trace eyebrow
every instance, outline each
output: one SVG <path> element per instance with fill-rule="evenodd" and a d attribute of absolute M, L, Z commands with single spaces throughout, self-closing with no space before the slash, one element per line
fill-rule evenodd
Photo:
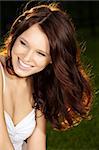
<path fill-rule="evenodd" d="M 27 40 L 22 37 L 19 38 L 26 42 L 26 43 L 29 47 L 29 44 Z M 49 56 L 49 53 L 42 51 L 44 50 L 38 49 L 36 50 L 38 50 L 45 54 Z"/>

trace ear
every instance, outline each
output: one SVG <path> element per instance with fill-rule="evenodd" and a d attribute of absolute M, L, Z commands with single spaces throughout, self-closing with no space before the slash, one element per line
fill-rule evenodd
<path fill-rule="evenodd" d="M 50 60 L 50 64 L 52 64 L 52 60 Z"/>

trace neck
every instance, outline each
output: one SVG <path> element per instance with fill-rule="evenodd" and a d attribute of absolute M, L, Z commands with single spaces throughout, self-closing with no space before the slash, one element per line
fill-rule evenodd
<path fill-rule="evenodd" d="M 31 84 L 33 83 L 32 78 L 31 76 L 25 78 L 23 77 L 19 77 L 15 75 L 10 74 L 6 69 L 5 67 L 5 71 L 4 69 L 5 73 L 5 75 L 8 80 L 12 83 L 14 83 L 20 85 L 26 86 Z M 34 85 L 32 85 L 32 86 L 33 86 Z"/>

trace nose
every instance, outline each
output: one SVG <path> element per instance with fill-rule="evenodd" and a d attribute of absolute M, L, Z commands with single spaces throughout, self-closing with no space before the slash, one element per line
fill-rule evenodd
<path fill-rule="evenodd" d="M 33 51 L 32 53 L 32 50 L 29 50 L 28 52 L 24 54 L 24 56 L 23 60 L 26 62 L 31 61 Z"/>

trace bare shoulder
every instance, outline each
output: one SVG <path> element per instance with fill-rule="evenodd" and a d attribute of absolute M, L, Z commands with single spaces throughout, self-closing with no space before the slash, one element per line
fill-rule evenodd
<path fill-rule="evenodd" d="M 6 60 L 5 56 L 0 53 L 0 64 L 1 62 L 4 66 L 5 63 L 5 59 Z"/>
<path fill-rule="evenodd" d="M 3 67 L 1 60 L 0 61 L 0 89 L 2 85 L 2 80 L 3 80 L 1 67 Z"/>
<path fill-rule="evenodd" d="M 37 124 L 41 124 L 45 125 L 46 121 L 44 114 L 39 110 L 36 110 L 36 118 Z"/>
<path fill-rule="evenodd" d="M 5 64 L 5 56 L 1 55 L 1 54 L 0 52 L 0 74 L 2 74 L 2 70 L 1 69 L 4 68 Z"/>
<path fill-rule="evenodd" d="M 33 133 L 29 139 L 27 141 L 28 146 L 29 150 L 33 150 L 31 149 L 38 150 L 36 149 L 41 150 L 46 150 L 46 120 L 43 113 L 39 110 L 37 110 L 36 113 L 36 126 Z M 38 143 L 40 144 L 37 144 Z"/>
<path fill-rule="evenodd" d="M 2 101 L 3 88 L 3 79 L 1 67 L 2 67 L 2 63 L 0 61 L 0 106 L 2 109 L 1 105 L 2 106 L 1 102 L 2 103 L 1 99 Z"/>

